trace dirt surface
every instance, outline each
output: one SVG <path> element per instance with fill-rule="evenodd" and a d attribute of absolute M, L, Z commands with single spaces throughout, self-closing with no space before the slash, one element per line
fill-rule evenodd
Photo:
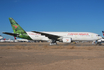
<path fill-rule="evenodd" d="M 70 45 L 64 46 L 56 46 L 38 45 L 32 46 L 34 45 L 22 46 L 16 45 L 14 46 L 9 46 L 3 47 L 3 46 L 1 47 L 0 45 L 0 70 L 104 70 L 104 47 L 102 46 L 77 46 L 79 47 Z"/>

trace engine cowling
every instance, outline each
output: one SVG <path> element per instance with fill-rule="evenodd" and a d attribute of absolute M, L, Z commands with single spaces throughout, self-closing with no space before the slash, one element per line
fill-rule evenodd
<path fill-rule="evenodd" d="M 72 38 L 65 37 L 61 39 L 63 40 L 62 41 L 65 43 L 71 43 L 72 39 Z"/>
<path fill-rule="evenodd" d="M 100 40 L 96 41 L 98 42 L 102 42 L 101 38 Z"/>

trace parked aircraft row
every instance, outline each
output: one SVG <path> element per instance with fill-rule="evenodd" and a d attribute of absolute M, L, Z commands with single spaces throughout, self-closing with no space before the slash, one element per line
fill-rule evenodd
<path fill-rule="evenodd" d="M 14 37 L 15 40 L 8 39 L 4 38 L 0 35 L 0 42 L 29 42 L 29 40 L 25 39 L 17 39 Z"/>
<path fill-rule="evenodd" d="M 42 32 L 36 31 L 26 32 L 13 18 L 9 18 L 11 25 L 13 29 L 14 33 L 4 32 L 2 33 L 7 34 L 15 37 L 31 40 L 36 40 L 49 41 L 50 42 L 50 46 L 51 45 L 57 44 L 57 40 L 59 42 L 70 43 L 76 41 L 93 41 L 93 44 L 96 40 L 98 45 L 100 43 L 102 42 L 102 37 L 99 35 L 95 33 L 89 32 Z"/>
<path fill-rule="evenodd" d="M 4 38 L 6 39 L 1 39 L 0 42 L 29 42 L 29 40 L 25 39 L 18 39 L 14 40 L 8 39 Z"/>

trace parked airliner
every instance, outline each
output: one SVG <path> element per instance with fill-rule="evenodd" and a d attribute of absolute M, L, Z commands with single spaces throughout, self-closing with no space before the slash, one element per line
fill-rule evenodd
<path fill-rule="evenodd" d="M 30 40 L 41 40 L 50 41 L 50 45 L 57 44 L 57 41 L 66 43 L 70 43 L 74 41 L 94 41 L 92 42 L 96 41 L 101 42 L 100 38 L 101 39 L 103 38 L 99 35 L 95 33 L 89 32 L 41 32 L 35 31 L 27 32 L 23 29 L 22 28 L 13 18 L 9 18 L 11 25 L 13 29 L 14 33 L 4 32 L 2 33 L 6 34 L 16 37 L 17 37 Z"/>

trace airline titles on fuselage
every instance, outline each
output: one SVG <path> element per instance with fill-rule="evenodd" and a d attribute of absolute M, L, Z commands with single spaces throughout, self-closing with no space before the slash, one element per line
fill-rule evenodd
<path fill-rule="evenodd" d="M 69 33 L 66 35 L 89 35 L 89 33 Z"/>
<path fill-rule="evenodd" d="M 69 33 L 66 35 L 89 35 L 89 33 Z M 29 33 L 29 35 L 40 35 L 42 34 L 36 33 Z"/>

